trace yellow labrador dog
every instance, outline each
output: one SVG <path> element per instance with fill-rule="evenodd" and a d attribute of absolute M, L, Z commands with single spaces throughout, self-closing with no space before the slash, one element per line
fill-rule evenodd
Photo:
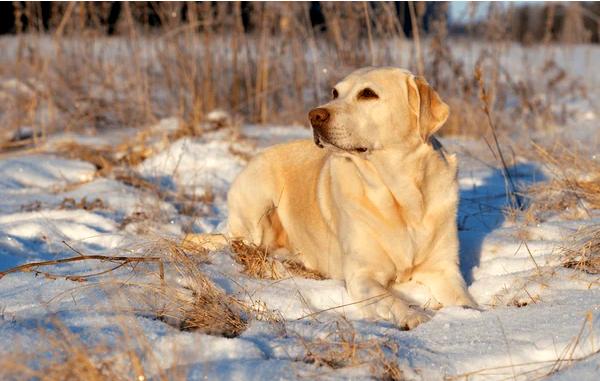
<path fill-rule="evenodd" d="M 228 196 L 229 236 L 241 238 L 269 250 L 294 254 L 307 267 L 332 278 L 344 280 L 350 296 L 357 301 L 367 301 L 366 308 L 371 316 L 389 320 L 409 330 L 427 319 L 427 315 L 410 307 L 406 301 L 389 293 L 394 284 L 412 280 L 428 287 L 438 305 L 475 306 L 459 270 L 458 245 L 456 218 L 458 191 L 456 179 L 457 167 L 455 156 L 444 156 L 432 135 L 443 125 L 449 115 L 449 108 L 423 79 L 399 68 L 360 68 L 333 87 L 331 101 L 309 112 L 309 116 L 314 132 L 314 141 L 298 141 L 271 147 L 252 160 L 234 182 Z"/>

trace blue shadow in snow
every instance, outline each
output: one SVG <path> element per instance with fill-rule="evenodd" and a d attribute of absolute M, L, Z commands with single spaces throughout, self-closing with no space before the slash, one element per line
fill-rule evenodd
<path fill-rule="evenodd" d="M 0 271 L 5 271 L 11 268 L 30 262 L 52 260 L 77 255 L 60 241 L 48 242 L 38 238 L 26 238 L 10 235 L 6 236 L 16 244 L 10 245 L 4 243 L 0 243 Z M 83 244 L 83 250 L 87 253 L 98 253 L 106 249 L 98 244 L 92 242 Z M 100 234 L 107 232 L 96 227 Z"/>
<path fill-rule="evenodd" d="M 461 271 L 466 282 L 469 286 L 473 280 L 473 268 L 479 265 L 480 261 L 482 246 L 486 236 L 502 225 L 504 221 L 504 210 L 510 206 L 510 200 L 506 193 L 504 176 L 501 170 L 495 169 L 488 176 L 484 178 L 481 184 L 474 185 L 470 188 L 460 187 L 460 201 L 458 215 L 458 223 L 460 246 L 460 255 Z M 509 173 L 518 187 L 526 186 L 545 179 L 544 175 L 534 163 L 522 163 L 509 168 Z"/>

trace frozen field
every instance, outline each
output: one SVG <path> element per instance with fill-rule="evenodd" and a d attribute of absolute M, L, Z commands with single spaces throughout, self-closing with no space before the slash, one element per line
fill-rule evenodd
<path fill-rule="evenodd" d="M 149 262 L 120 264 L 85 260 L 6 274 L 0 280 L 0 358 L 24 363 L 35 369 L 47 361 L 63 361 L 68 355 L 57 341 L 67 341 L 75 348 L 88 348 L 90 358 L 122 370 L 128 379 L 229 379 L 244 380 L 299 379 L 358 379 L 390 376 L 389 363 L 407 379 L 527 379 L 596 380 L 600 371 L 600 333 L 598 276 L 560 266 L 560 249 L 577 230 L 600 223 L 600 214 L 548 218 L 545 222 L 528 226 L 504 216 L 503 211 L 507 206 L 503 177 L 485 143 L 456 138 L 443 140 L 448 150 L 459 155 L 461 201 L 459 215 L 462 269 L 471 291 L 482 311 L 447 307 L 435 313 L 430 321 L 411 331 L 400 331 L 389 323 L 364 320 L 349 299 L 342 282 L 286 276 L 278 280 L 260 279 L 248 276 L 229 250 L 189 255 L 195 266 L 221 289 L 255 309 L 245 330 L 233 337 L 177 329 L 172 322 L 153 313 L 169 303 L 144 291 L 161 285 L 157 263 Z M 42 151 L 0 157 L 0 271 L 31 262 L 52 260 L 82 255 L 161 256 L 159 240 L 181 241 L 185 229 L 207 232 L 223 230 L 227 214 L 225 198 L 229 185 L 249 157 L 265 146 L 292 139 L 311 138 L 310 130 L 300 128 L 244 126 L 242 140 L 232 144 L 223 130 L 196 138 L 184 137 L 170 144 L 157 144 L 153 155 L 129 169 L 157 189 L 137 185 L 118 176 L 98 173 L 94 164 L 50 153 L 66 138 L 95 148 L 118 143 L 127 137 L 127 131 L 95 137 L 57 136 Z M 543 165 L 518 158 L 511 175 L 521 184 L 531 184 L 547 178 Z M 184 290 L 194 287 L 165 256 L 164 280 L 169 287 Z M 583 113 L 577 122 L 587 139 L 597 139 L 595 113 Z M 419 301 L 427 300 L 427 291 L 409 284 L 406 291 Z M 195 217 L 188 216 L 179 199 L 197 200 Z M 155 126 L 155 130 L 174 130 L 178 121 L 169 118 Z M 352 353 L 339 362 L 326 360 L 349 349 Z M 106 272 L 82 279 L 77 276 Z M 133 356 L 141 361 L 131 366 Z"/>

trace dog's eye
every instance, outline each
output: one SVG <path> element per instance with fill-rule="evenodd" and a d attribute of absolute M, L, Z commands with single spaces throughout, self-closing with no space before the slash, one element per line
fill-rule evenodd
<path fill-rule="evenodd" d="M 332 91 L 332 95 L 333 99 L 336 99 L 338 96 L 339 95 L 337 90 L 334 88 Z"/>
<path fill-rule="evenodd" d="M 373 90 L 369 88 L 364 88 L 366 89 L 361 90 L 358 95 L 357 97 L 359 100 L 362 99 L 378 99 L 379 97 Z"/>

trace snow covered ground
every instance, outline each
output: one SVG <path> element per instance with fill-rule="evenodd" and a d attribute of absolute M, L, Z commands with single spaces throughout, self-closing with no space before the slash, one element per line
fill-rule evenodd
<path fill-rule="evenodd" d="M 132 349 L 144 360 L 135 375 L 153 378 L 269 380 L 274 379 L 359 379 L 382 376 L 373 369 L 381 357 L 396 363 L 407 379 L 531 379 L 549 374 L 552 380 L 595 380 L 600 372 L 599 305 L 598 277 L 561 267 L 558 249 L 569 236 L 583 227 L 600 223 L 600 214 L 578 220 L 553 218 L 534 227 L 506 219 L 502 209 L 509 205 L 504 193 L 504 179 L 485 145 L 470 139 L 443 139 L 447 149 L 459 153 L 461 202 L 459 216 L 462 268 L 470 290 L 483 310 L 443 308 L 428 322 L 411 331 L 400 331 L 389 323 L 363 320 L 352 305 L 341 281 L 288 277 L 278 280 L 257 279 L 245 275 L 230 251 L 213 252 L 197 266 L 225 292 L 283 318 L 283 323 L 251 319 L 246 330 L 232 338 L 180 330 L 143 311 L 133 297 L 135 284 L 160 284 L 155 263 L 143 263 L 134 269 L 127 265 L 83 282 L 31 271 L 10 273 L 0 279 L 0 359 L 16 354 L 31 355 L 33 368 L 53 350 L 48 336 L 63 326 L 87 347 L 109 346 L 97 359 L 110 357 L 117 366 L 127 363 Z M 197 231 L 220 231 L 226 218 L 225 197 L 229 184 L 246 163 L 223 134 L 217 132 L 198 138 L 183 137 L 136 166 L 135 172 L 169 194 L 200 195 L 210 192 L 214 197 L 193 220 L 183 214 L 174 199 L 100 175 L 92 164 L 44 153 L 3 156 L 0 160 L 0 272 L 25 263 L 77 256 L 83 254 L 138 256 L 159 237 L 180 240 L 186 225 Z M 270 144 L 297 138 L 310 138 L 310 131 L 301 128 L 244 126 L 243 133 L 252 144 L 244 147 L 251 154 Z M 358 344 L 355 363 L 348 366 L 327 366 L 311 359 L 325 341 L 342 345 L 349 330 Z M 89 274 L 115 267 L 104 262 L 84 261 L 37 269 L 53 274 Z M 541 165 L 522 160 L 510 170 L 522 185 L 546 179 Z M 170 263 L 165 268 L 167 283 L 184 286 L 185 280 Z M 120 137 L 108 135 L 91 139 L 70 136 L 83 143 L 95 145 L 110 144 Z M 175 120 L 165 120 L 161 128 L 169 128 Z"/>

